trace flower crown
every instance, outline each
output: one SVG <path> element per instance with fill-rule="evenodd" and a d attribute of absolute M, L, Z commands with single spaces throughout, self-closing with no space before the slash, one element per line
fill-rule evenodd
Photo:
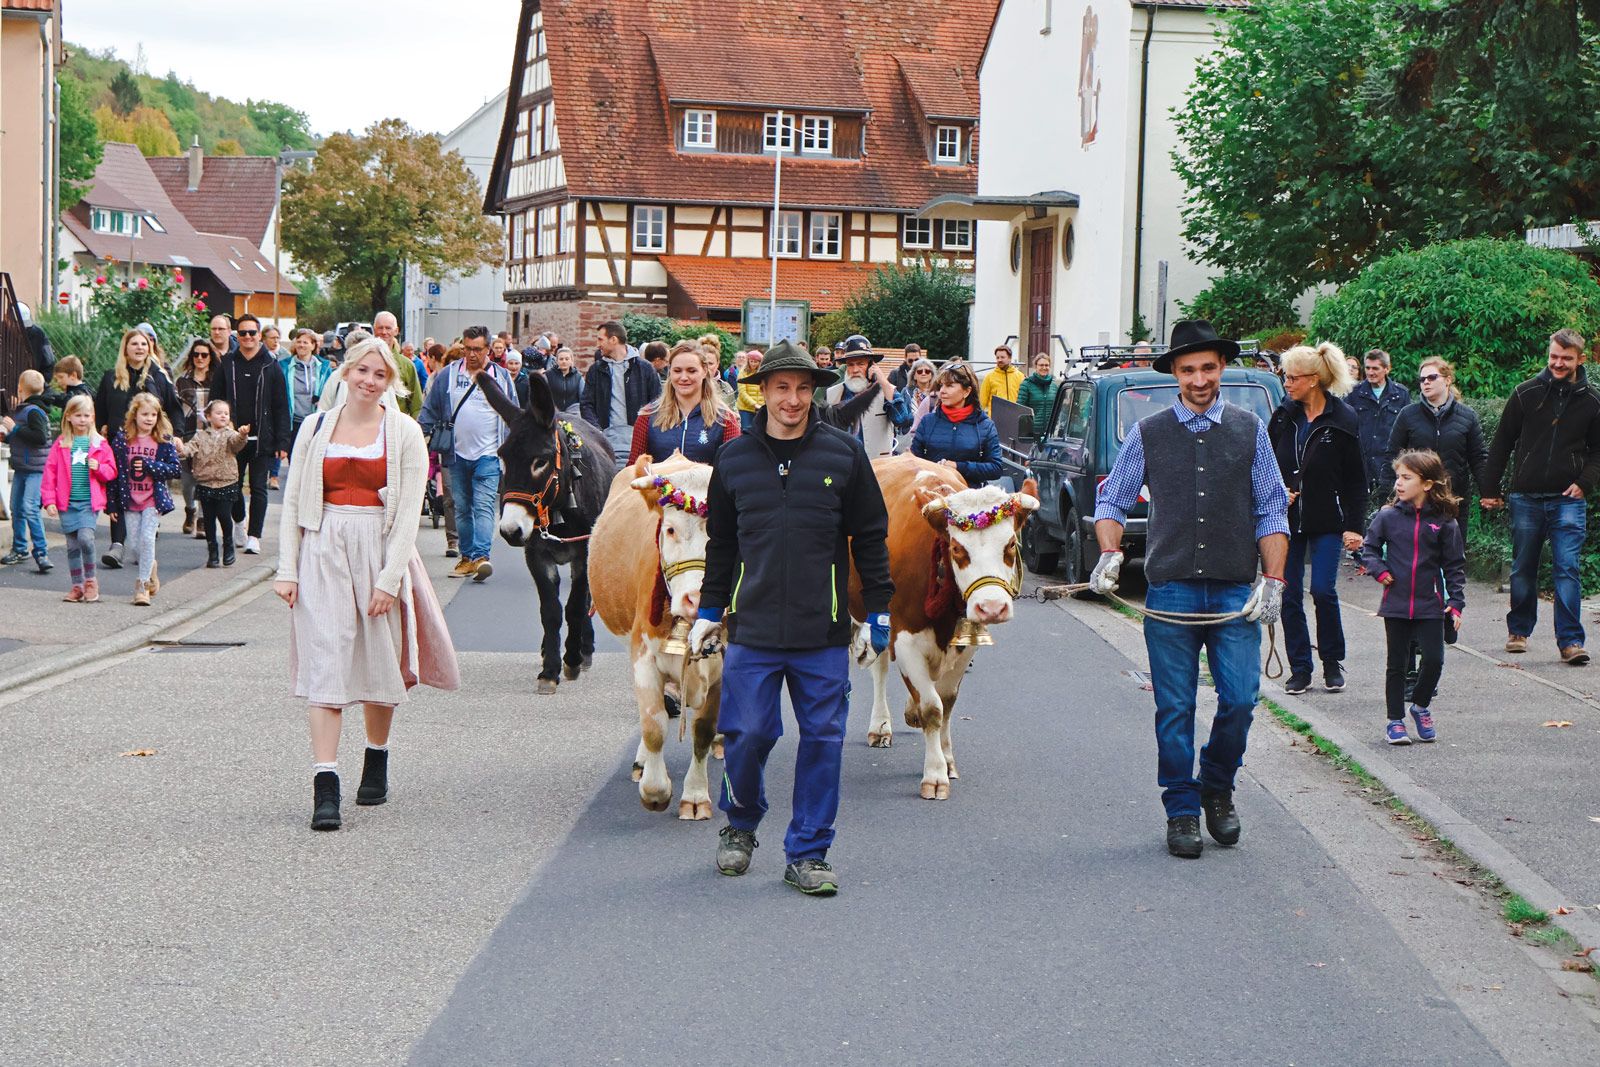
<path fill-rule="evenodd" d="M 663 507 L 671 506 L 704 518 L 708 515 L 708 506 L 706 502 L 694 498 L 663 476 L 656 476 L 651 483 L 659 492 L 658 504 Z"/>
<path fill-rule="evenodd" d="M 985 529 L 1004 519 L 1016 515 L 1020 509 L 1015 496 L 1007 499 L 983 511 L 960 515 L 946 507 L 946 517 L 949 525 L 964 531 L 980 530 Z"/>

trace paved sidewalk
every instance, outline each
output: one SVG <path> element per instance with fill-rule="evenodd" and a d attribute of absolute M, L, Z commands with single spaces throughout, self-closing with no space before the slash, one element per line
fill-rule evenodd
<path fill-rule="evenodd" d="M 1349 729 L 1369 752 L 1381 752 L 1571 898 L 1568 906 L 1600 907 L 1600 800 L 1595 791 L 1600 751 L 1600 666 L 1571 667 L 1562 663 L 1555 648 L 1549 602 L 1541 604 L 1540 618 L 1526 655 L 1504 653 L 1506 596 L 1488 583 L 1469 582 L 1463 628 L 1457 646 L 1447 649 L 1443 679 L 1432 709 L 1440 738 L 1436 743 L 1389 747 L 1383 739 L 1385 641 L 1382 623 L 1375 615 L 1381 588 L 1347 564 L 1339 585 L 1347 644 L 1347 691 L 1330 694 L 1317 685 L 1302 697 Z M 1588 600 L 1583 613 L 1592 646 L 1600 646 L 1600 604 Z M 1262 685 L 1264 697 L 1282 696 L 1282 679 Z M 1545 726 L 1546 722 L 1568 722 L 1569 726 Z"/>

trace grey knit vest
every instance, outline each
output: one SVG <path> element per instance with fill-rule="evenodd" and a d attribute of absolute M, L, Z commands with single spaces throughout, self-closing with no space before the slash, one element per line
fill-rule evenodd
<path fill-rule="evenodd" d="M 1196 433 L 1185 427 L 1171 409 L 1140 420 L 1150 501 L 1145 566 L 1147 581 L 1208 580 L 1248 582 L 1255 580 L 1258 558 L 1251 473 L 1259 424 L 1256 416 L 1234 405 L 1224 405 L 1220 424 Z"/>

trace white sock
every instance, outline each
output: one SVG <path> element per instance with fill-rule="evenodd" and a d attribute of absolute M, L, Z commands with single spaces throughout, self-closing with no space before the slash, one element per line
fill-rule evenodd
<path fill-rule="evenodd" d="M 387 752 L 389 747 L 387 743 L 381 745 L 372 743 L 369 741 L 366 745 L 368 750 Z"/>
<path fill-rule="evenodd" d="M 325 771 L 337 774 L 337 762 L 314 762 L 313 767 L 314 774 L 321 773 Z"/>

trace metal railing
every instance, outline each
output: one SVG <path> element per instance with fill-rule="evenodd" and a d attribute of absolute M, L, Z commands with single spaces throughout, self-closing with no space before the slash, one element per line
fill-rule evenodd
<path fill-rule="evenodd" d="M 16 400 L 14 393 L 18 378 L 23 371 L 35 367 L 35 358 L 20 313 L 19 302 L 9 273 L 0 272 L 0 413 L 10 413 Z"/>

